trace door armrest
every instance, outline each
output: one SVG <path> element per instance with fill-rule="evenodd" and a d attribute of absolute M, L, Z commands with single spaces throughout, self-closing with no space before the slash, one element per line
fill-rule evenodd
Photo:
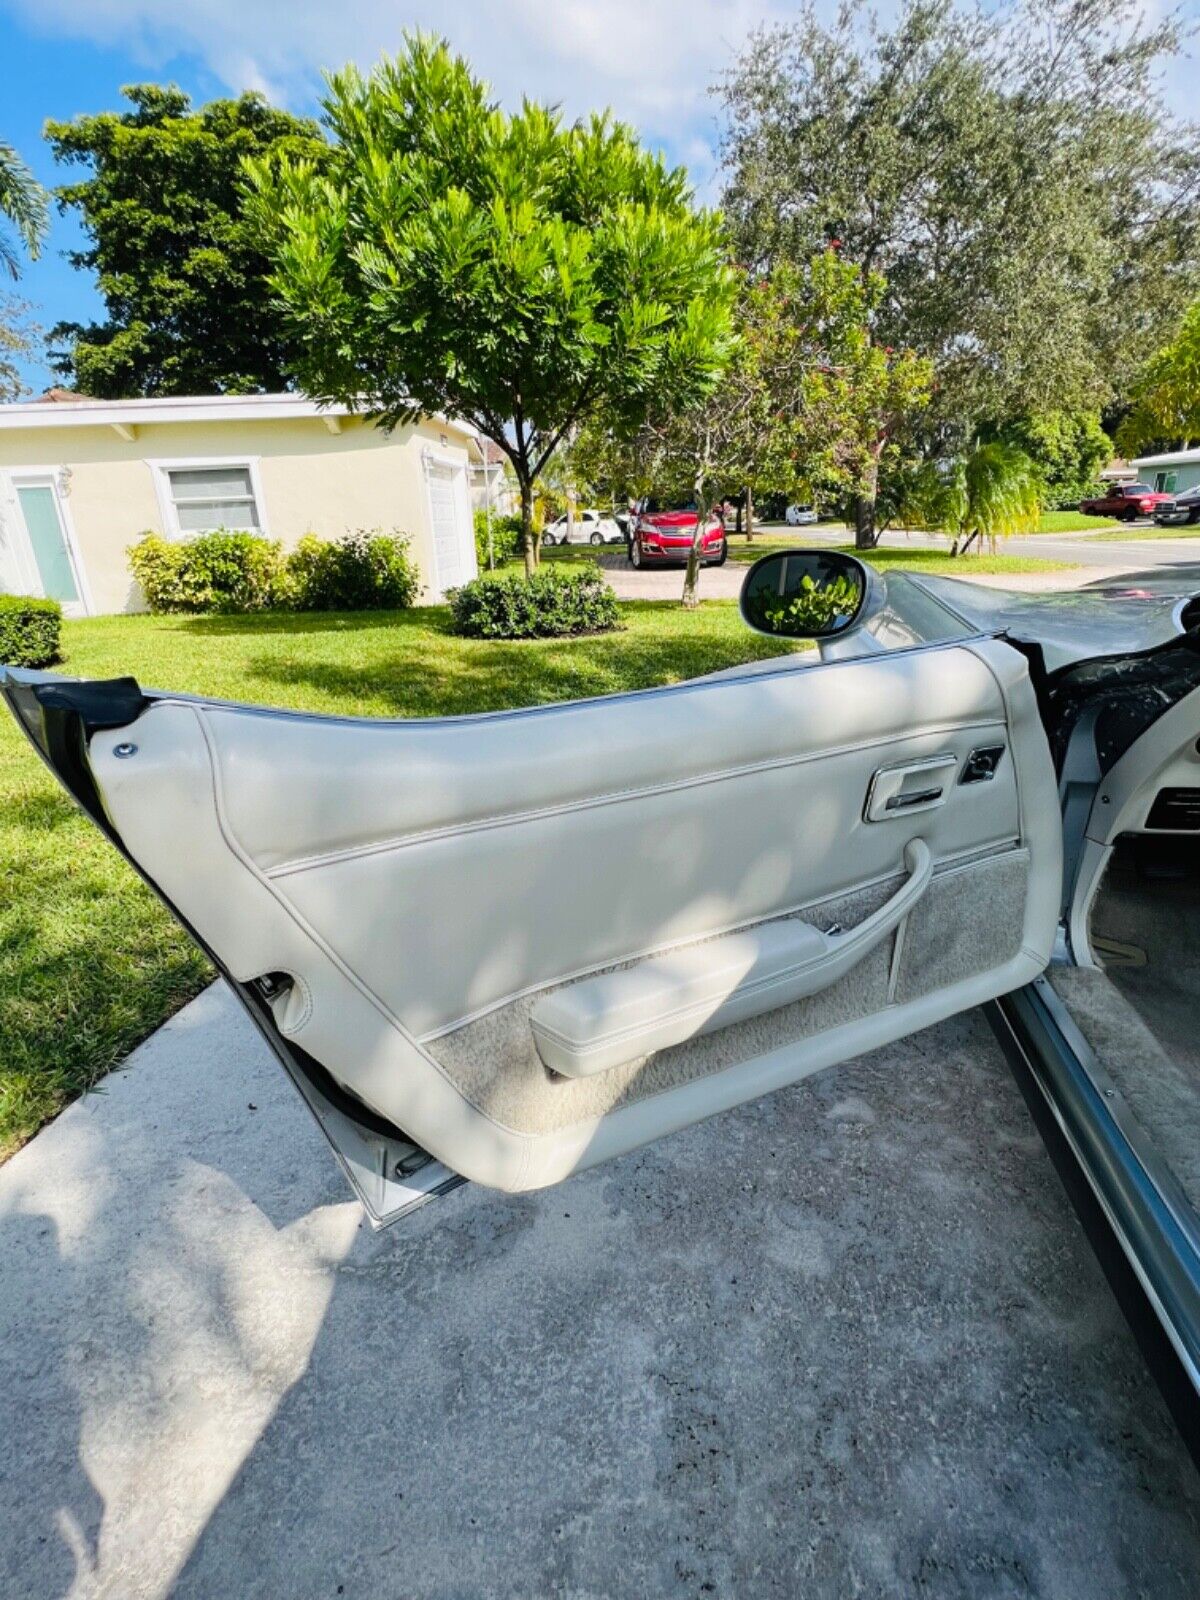
<path fill-rule="evenodd" d="M 590 1076 L 736 1022 L 743 1021 L 817 993 L 848 973 L 903 921 L 927 889 L 934 867 L 929 847 L 919 838 L 906 845 L 905 862 L 909 875 L 899 890 L 878 910 L 852 930 L 824 932 L 793 916 L 675 950 L 623 969 L 563 987 L 537 1001 L 529 1021 L 539 1055 L 547 1067 L 567 1077 Z"/>

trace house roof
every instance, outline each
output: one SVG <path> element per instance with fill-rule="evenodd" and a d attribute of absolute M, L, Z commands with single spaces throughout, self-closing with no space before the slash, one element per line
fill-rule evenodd
<path fill-rule="evenodd" d="M 110 427 L 124 437 L 134 438 L 134 429 L 147 424 L 320 418 L 332 432 L 340 431 L 340 420 L 353 414 L 350 407 L 337 404 L 326 406 L 295 393 L 95 400 L 83 397 L 59 389 L 36 401 L 0 405 L 0 429 L 15 429 L 80 426 Z M 433 419 L 474 437 L 475 431 L 468 423 L 439 416 Z"/>
<path fill-rule="evenodd" d="M 1130 463 L 1138 469 L 1149 467 L 1167 467 L 1188 464 L 1200 464 L 1200 447 L 1136 458 Z"/>

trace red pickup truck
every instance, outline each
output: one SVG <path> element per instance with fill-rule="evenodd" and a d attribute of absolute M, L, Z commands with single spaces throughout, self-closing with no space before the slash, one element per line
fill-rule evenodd
<path fill-rule="evenodd" d="M 1138 516 L 1151 517 L 1158 505 L 1173 498 L 1167 494 L 1153 490 L 1146 484 L 1134 483 L 1110 487 L 1103 495 L 1081 501 L 1079 508 L 1081 513 L 1092 515 L 1113 517 L 1123 520 L 1134 521 Z"/>

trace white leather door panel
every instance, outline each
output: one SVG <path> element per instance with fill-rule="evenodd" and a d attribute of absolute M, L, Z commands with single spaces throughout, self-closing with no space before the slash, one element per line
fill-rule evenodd
<path fill-rule="evenodd" d="M 1029 980 L 1048 960 L 1056 920 L 1061 848 L 1053 773 L 1023 659 L 1006 645 L 986 641 L 680 685 L 669 689 L 487 716 L 405 722 L 323 718 L 189 701 L 156 701 L 136 722 L 136 756 L 115 757 L 131 730 L 93 736 L 90 761 L 107 810 L 129 851 L 239 980 L 283 972 L 293 984 L 276 1006 L 277 1024 L 357 1097 L 463 1175 L 511 1189 L 555 1181 L 578 1168 Z M 807 919 L 833 949 L 849 950 L 827 928 L 836 913 L 850 935 L 896 893 L 921 852 L 929 853 L 921 899 L 828 979 L 784 986 L 769 1017 L 735 995 L 727 1027 L 650 1029 L 646 1053 L 609 1052 L 605 1068 L 571 1082 L 539 1057 L 531 1013 L 578 984 L 651 962 L 666 1010 L 676 1009 L 661 958 L 748 928 L 770 931 L 745 949 L 816 950 L 815 938 L 774 933 L 784 918 Z M 879 770 L 928 764 L 945 785 L 937 806 L 865 820 L 866 797 Z M 958 783 L 970 751 L 1002 743 L 1007 752 L 991 782 Z M 689 954 L 675 965 L 692 973 L 712 965 Z M 738 983 L 726 946 L 717 964 Z"/>

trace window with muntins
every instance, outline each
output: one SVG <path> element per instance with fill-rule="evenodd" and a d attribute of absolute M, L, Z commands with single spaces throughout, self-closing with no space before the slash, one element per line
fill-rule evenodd
<path fill-rule="evenodd" d="M 183 534 L 211 531 L 218 528 L 254 531 L 261 527 L 259 508 L 256 503 L 249 465 L 224 465 L 208 467 L 169 468 L 166 475 L 179 530 Z"/>

